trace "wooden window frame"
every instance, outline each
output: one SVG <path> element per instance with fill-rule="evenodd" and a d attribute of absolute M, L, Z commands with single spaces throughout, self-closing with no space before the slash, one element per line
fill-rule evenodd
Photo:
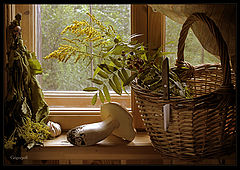
<path fill-rule="evenodd" d="M 147 45 L 148 47 L 149 52 L 152 53 L 154 48 L 155 49 L 159 47 L 164 44 L 165 40 L 165 16 L 160 13 L 153 12 L 152 8 L 146 4 L 132 4 L 131 7 L 131 32 L 132 34 L 136 33 L 143 34 L 143 36 L 137 37 L 138 42 L 144 42 L 144 45 Z M 135 127 L 139 130 L 144 130 L 144 125 L 139 112 L 134 95 L 134 94 L 133 90 L 131 94 L 132 115 L 133 113 Z"/>
<path fill-rule="evenodd" d="M 101 120 L 99 113 L 101 108 L 83 107 L 88 102 L 91 106 L 91 99 L 93 94 L 84 92 L 70 92 L 48 91 L 44 91 L 44 95 L 46 101 L 50 107 L 50 112 L 49 119 L 53 121 L 57 122 L 61 124 L 63 130 L 67 130 L 81 124 L 96 122 Z M 158 47 L 164 43 L 165 37 L 165 19 L 162 14 L 153 12 L 151 8 L 146 4 L 131 4 L 131 33 L 139 33 L 144 35 L 136 38 L 139 42 L 144 42 L 144 44 L 148 44 L 148 49 L 150 50 Z M 36 37 L 37 33 L 37 6 L 34 4 L 5 4 L 5 7 L 9 8 L 8 13 L 10 16 L 10 21 L 14 19 L 15 14 L 22 13 L 22 24 L 21 24 L 24 43 L 27 46 L 28 50 L 35 51 L 37 50 L 37 41 Z M 134 120 L 134 127 L 140 131 L 144 130 L 144 126 L 138 110 L 133 91 L 132 90 L 130 96 L 123 94 L 121 97 L 115 94 L 111 94 L 112 100 L 119 103 L 123 102 L 128 103 L 126 107 L 132 113 Z M 100 103 L 96 103 L 97 106 L 100 106 Z"/>

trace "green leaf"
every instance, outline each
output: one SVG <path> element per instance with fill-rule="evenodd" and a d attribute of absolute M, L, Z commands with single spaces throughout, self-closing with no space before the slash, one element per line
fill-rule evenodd
<path fill-rule="evenodd" d="M 148 61 L 146 54 L 145 53 L 141 55 L 141 59 L 147 61 Z"/>
<path fill-rule="evenodd" d="M 151 85 L 156 84 L 154 83 L 158 81 L 161 80 L 159 77 L 151 77 L 150 76 L 146 77 L 146 79 L 144 80 L 144 84 L 149 85 Z"/>
<path fill-rule="evenodd" d="M 27 144 L 28 151 L 29 150 L 31 149 L 35 146 L 36 142 L 35 141 L 31 141 L 31 142 Z"/>
<path fill-rule="evenodd" d="M 116 36 L 115 37 L 114 42 L 117 43 L 121 42 L 122 40 L 122 38 L 118 35 Z"/>
<path fill-rule="evenodd" d="M 187 67 L 179 67 L 184 70 L 189 70 L 189 68 Z"/>
<path fill-rule="evenodd" d="M 110 56 L 109 55 L 110 60 L 118 67 L 122 67 L 121 63 L 119 62 L 114 58 Z"/>
<path fill-rule="evenodd" d="M 118 70 L 116 67 L 109 65 L 107 65 L 108 70 L 112 72 L 114 72 Z"/>
<path fill-rule="evenodd" d="M 104 83 L 102 81 L 94 78 L 89 78 L 86 80 L 89 80 L 96 84 L 102 85 Z"/>
<path fill-rule="evenodd" d="M 97 99 L 97 92 L 93 97 L 91 102 L 93 106 L 94 104 L 95 106 Z"/>
<path fill-rule="evenodd" d="M 121 95 L 121 93 L 120 93 L 115 85 L 111 79 L 109 79 L 109 84 L 111 87 L 117 94 Z"/>
<path fill-rule="evenodd" d="M 169 80 L 175 84 L 178 88 L 179 89 L 182 91 L 184 91 L 184 87 L 182 85 L 180 81 L 177 81 L 170 77 L 169 76 Z"/>
<path fill-rule="evenodd" d="M 109 71 L 107 65 L 105 64 L 101 64 L 97 66 L 99 67 L 99 68 L 108 74 L 111 74 L 111 71 Z"/>
<path fill-rule="evenodd" d="M 125 86 L 129 85 L 132 80 L 134 80 L 134 79 L 137 75 L 137 73 L 132 74 L 129 78 L 128 78 L 124 84 L 124 86 Z"/>
<path fill-rule="evenodd" d="M 107 101 L 110 102 L 111 100 L 110 95 L 108 89 L 106 85 L 103 86 L 103 91 Z"/>
<path fill-rule="evenodd" d="M 161 81 L 163 80 L 158 80 L 160 81 L 155 81 L 154 83 L 150 85 L 149 89 L 153 91 L 157 90 L 157 91 L 161 90 L 162 92 L 162 85 Z"/>
<path fill-rule="evenodd" d="M 102 70 L 108 74 L 109 74 L 116 71 L 117 70 L 119 70 L 115 67 L 110 65 L 105 64 L 101 64 L 99 65 L 98 65 Z"/>
<path fill-rule="evenodd" d="M 141 55 L 141 59 L 144 60 L 148 61 L 146 60 L 148 60 L 145 52 Z M 145 51 L 144 46 L 141 46 L 140 50 L 143 51 Z"/>
<path fill-rule="evenodd" d="M 112 55 L 112 51 L 111 50 L 107 52 L 105 53 L 106 52 L 101 52 L 103 53 L 102 58 L 104 58 L 110 55 L 111 53 Z"/>
<path fill-rule="evenodd" d="M 35 74 L 33 75 L 42 74 L 42 68 L 40 63 L 35 55 L 35 52 L 31 52 L 33 53 L 28 53 L 30 54 L 28 55 L 32 57 L 28 59 L 29 65 L 33 74 Z"/>
<path fill-rule="evenodd" d="M 103 94 L 101 90 L 99 90 L 99 94 L 100 100 L 103 104 L 105 100 L 105 99 Z"/>
<path fill-rule="evenodd" d="M 89 92 L 93 91 L 97 91 L 99 89 L 95 87 L 86 87 L 88 88 L 84 88 L 83 91 L 89 91 Z"/>
<path fill-rule="evenodd" d="M 164 56 L 170 54 L 175 54 L 175 52 L 162 52 L 160 53 Z"/>
<path fill-rule="evenodd" d="M 101 70 L 98 66 L 94 71 L 93 78 L 97 75 L 100 70 L 101 72 Z"/>
<path fill-rule="evenodd" d="M 118 75 L 121 79 L 124 83 L 126 81 L 121 71 L 118 70 Z"/>
<path fill-rule="evenodd" d="M 127 71 L 126 71 L 123 67 L 121 71 L 125 79 L 126 80 L 130 79 L 129 78 Z"/>
<path fill-rule="evenodd" d="M 177 74 L 172 70 L 169 71 L 169 76 L 173 78 L 171 79 L 174 79 L 176 81 L 182 82 L 181 81 Z"/>
<path fill-rule="evenodd" d="M 116 44 L 113 44 L 115 45 L 106 46 L 102 48 L 102 52 L 103 51 L 109 52 Z"/>
<path fill-rule="evenodd" d="M 129 95 L 130 94 L 126 91 L 125 87 L 124 85 L 123 87 L 124 83 L 125 82 L 121 81 L 121 85 L 124 92 Z"/>
<path fill-rule="evenodd" d="M 170 41 L 164 44 L 165 46 L 169 44 L 172 44 L 176 41 Z"/>
<path fill-rule="evenodd" d="M 123 45 L 117 44 L 116 47 L 115 45 L 113 49 L 110 50 L 112 50 L 112 54 L 116 55 L 120 55 L 121 54 L 124 49 L 125 51 L 125 47 Z"/>
<path fill-rule="evenodd" d="M 100 70 L 97 74 L 101 77 L 105 79 L 108 79 L 108 75 L 102 71 Z"/>
<path fill-rule="evenodd" d="M 110 55 L 111 54 L 115 54 L 116 56 L 119 52 L 120 55 L 122 51 L 119 50 L 122 50 L 121 46 L 117 44 L 115 44 L 115 45 L 109 48 L 108 47 L 108 52 L 104 53 L 106 52 L 103 52 L 103 56 L 102 57 L 104 58 Z"/>
<path fill-rule="evenodd" d="M 142 72 L 143 73 L 138 74 L 138 78 L 141 80 L 144 80 L 145 78 L 149 73 L 149 69 L 147 69 Z"/>
<path fill-rule="evenodd" d="M 116 75 L 115 73 L 113 76 L 113 81 L 115 84 L 117 89 L 121 94 L 122 92 L 122 90 L 121 85 L 117 76 Z"/>

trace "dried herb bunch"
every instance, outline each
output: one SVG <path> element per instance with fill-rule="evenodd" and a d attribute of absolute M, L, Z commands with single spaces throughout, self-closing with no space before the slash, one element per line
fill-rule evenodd
<path fill-rule="evenodd" d="M 6 98 L 4 102 L 4 149 L 8 150 L 9 154 L 21 146 L 31 149 L 35 144 L 42 144 L 43 140 L 47 139 L 50 134 L 46 125 L 47 120 L 49 112 L 48 106 L 44 100 L 43 94 L 39 84 L 36 78 L 36 74 L 41 74 L 42 70 L 41 66 L 36 57 L 34 52 L 28 51 L 22 40 L 20 23 L 21 19 L 21 14 L 17 14 L 14 19 L 7 28 L 7 51 L 8 61 L 7 65 L 8 81 L 8 86 Z"/>
<path fill-rule="evenodd" d="M 95 105 L 98 95 L 102 104 L 106 101 L 110 102 L 111 98 L 109 94 L 109 87 L 118 94 L 121 95 L 123 91 L 127 92 L 125 87 L 131 85 L 131 82 L 136 79 L 138 84 L 143 87 L 159 93 L 162 93 L 162 63 L 165 56 L 173 52 L 163 52 L 162 46 L 155 51 L 155 54 L 151 55 L 143 44 L 132 40 L 134 38 L 142 35 L 136 34 L 131 35 L 127 40 L 123 40 L 121 35 L 118 34 L 111 25 L 105 26 L 91 14 L 87 13 L 90 17 L 92 22 L 90 23 L 84 20 L 82 21 L 74 21 L 72 25 L 67 26 L 61 33 L 68 35 L 71 33 L 76 37 L 72 39 L 63 38 L 68 44 L 62 45 L 56 50 L 44 58 L 49 59 L 55 58 L 60 62 L 67 62 L 72 55 L 76 58 L 75 62 L 82 60 L 88 59 L 90 64 L 93 58 L 100 58 L 99 62 L 94 70 L 94 73 L 92 77 L 87 79 L 97 85 L 93 87 L 87 87 L 82 90 L 87 91 L 96 92 L 92 99 L 92 104 Z M 175 72 L 171 69 L 169 72 L 170 78 L 170 93 L 184 97 L 189 98 L 191 97 L 187 87 L 180 80 Z M 85 46 L 87 51 L 80 51 L 79 47 Z M 93 50 L 89 52 L 90 44 L 93 48 Z"/>

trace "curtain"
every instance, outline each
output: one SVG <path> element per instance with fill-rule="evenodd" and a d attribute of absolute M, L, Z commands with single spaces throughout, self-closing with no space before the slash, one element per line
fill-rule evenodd
<path fill-rule="evenodd" d="M 218 27 L 223 37 L 227 44 L 230 58 L 234 70 L 236 67 L 236 11 L 236 4 L 176 4 L 178 5 L 172 4 L 150 4 L 154 12 L 159 12 L 177 22 L 183 24 L 186 19 L 192 14 L 197 12 L 200 13 L 204 13 L 213 20 Z M 218 55 L 218 48 L 215 40 L 213 36 L 208 29 L 206 25 L 199 22 L 195 22 L 192 26 L 192 30 L 202 45 L 204 49 L 214 55 Z"/>

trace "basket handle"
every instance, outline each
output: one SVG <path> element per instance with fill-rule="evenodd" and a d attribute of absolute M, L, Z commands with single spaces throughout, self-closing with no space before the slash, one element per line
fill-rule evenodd
<path fill-rule="evenodd" d="M 181 67 L 184 63 L 185 65 L 184 58 L 184 52 L 185 42 L 188 32 L 189 28 L 191 27 L 194 22 L 199 21 L 203 22 L 203 23 L 207 24 L 208 27 L 210 31 L 214 36 L 217 42 L 218 47 L 221 60 L 221 64 L 223 72 L 223 80 L 222 87 L 228 87 L 232 86 L 231 81 L 231 71 L 229 62 L 229 58 L 228 49 L 226 43 L 223 38 L 221 33 L 216 25 L 213 20 L 206 16 L 205 13 L 195 13 L 190 16 L 187 19 L 184 24 L 183 24 L 178 43 L 178 48 L 176 64 L 177 67 Z"/>

